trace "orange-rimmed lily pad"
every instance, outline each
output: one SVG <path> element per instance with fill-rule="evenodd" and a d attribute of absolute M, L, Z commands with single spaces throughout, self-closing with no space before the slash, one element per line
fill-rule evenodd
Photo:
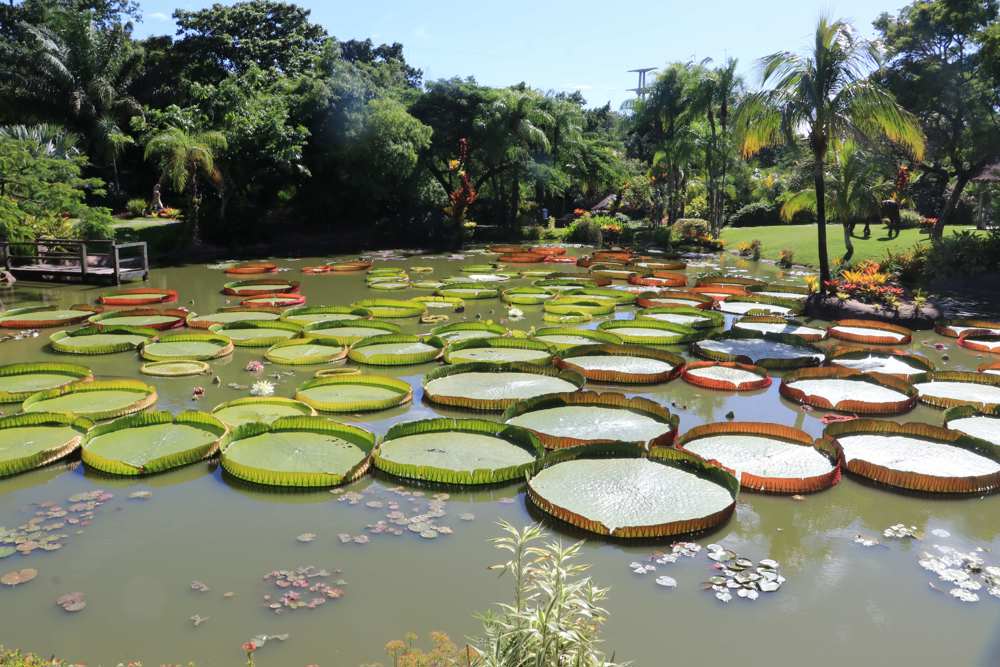
<path fill-rule="evenodd" d="M 245 297 L 251 297 L 256 295 L 293 293 L 298 291 L 299 285 L 298 281 L 292 281 L 275 278 L 263 278 L 261 279 L 253 279 L 232 281 L 225 283 L 222 290 L 223 294 Z"/>
<path fill-rule="evenodd" d="M 15 308 L 0 312 L 0 328 L 27 329 L 49 328 L 79 323 L 87 320 L 100 310 L 96 308 L 84 305 L 76 305 L 64 308 L 48 305 L 37 305 Z"/>
<path fill-rule="evenodd" d="M 672 380 L 680 374 L 685 363 L 682 357 L 667 351 L 638 345 L 600 344 L 575 346 L 559 352 L 555 362 L 558 368 L 577 372 L 590 381 L 619 384 L 658 384 Z"/>
<path fill-rule="evenodd" d="M 728 391 L 754 391 L 768 388 L 773 383 L 766 369 L 754 365 L 735 362 L 708 362 L 692 362 L 685 365 L 681 376 L 684 381 L 693 385 L 709 389 Z"/>
<path fill-rule="evenodd" d="M 104 305 L 125 306 L 136 306 L 175 302 L 178 298 L 177 290 L 152 288 L 132 288 L 118 290 L 99 296 L 99 302 Z"/>
<path fill-rule="evenodd" d="M 906 345 L 911 342 L 912 332 L 904 327 L 879 321 L 849 319 L 839 321 L 829 328 L 828 332 L 831 337 L 850 342 L 873 345 Z"/>
<path fill-rule="evenodd" d="M 869 374 L 842 367 L 824 367 L 820 368 L 805 368 L 786 375 L 780 386 L 781 395 L 791 401 L 823 409 L 870 415 L 895 415 L 909 412 L 917 403 L 917 390 L 905 380 L 874 374 Z"/>

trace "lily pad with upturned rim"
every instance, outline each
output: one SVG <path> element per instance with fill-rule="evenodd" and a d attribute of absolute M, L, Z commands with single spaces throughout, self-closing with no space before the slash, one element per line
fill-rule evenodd
<path fill-rule="evenodd" d="M 872 345 L 908 345 L 911 341 L 911 331 L 907 328 L 879 321 L 847 319 L 838 321 L 828 328 L 828 332 L 831 337 L 851 342 Z"/>
<path fill-rule="evenodd" d="M 975 319 L 960 319 L 946 322 L 940 323 L 935 327 L 935 332 L 943 336 L 957 338 L 963 333 L 969 330 L 987 330 L 994 334 L 1000 334 L 1000 322 Z"/>
<path fill-rule="evenodd" d="M 429 373 L 424 377 L 424 397 L 437 404 L 468 409 L 488 411 L 502 411 L 517 401 L 548 393 L 575 391 L 584 385 L 586 378 L 574 372 L 558 370 L 554 368 L 521 363 L 465 363 L 443 367 Z"/>
<path fill-rule="evenodd" d="M 415 302 L 422 303 L 428 310 L 437 309 L 448 309 L 455 310 L 464 307 L 464 303 L 463 299 L 455 297 L 429 296 L 420 296 L 410 299 Z"/>
<path fill-rule="evenodd" d="M 299 325 L 288 322 L 274 321 L 262 322 L 249 321 L 245 322 L 236 322 L 211 326 L 209 330 L 214 333 L 229 338 L 236 347 L 269 347 L 277 343 L 297 338 L 302 334 L 303 328 Z"/>
<path fill-rule="evenodd" d="M 399 366 L 425 363 L 436 360 L 441 356 L 444 345 L 443 341 L 433 336 L 425 338 L 408 334 L 387 334 L 364 338 L 351 346 L 348 352 L 348 358 L 357 363 L 384 366 Z"/>
<path fill-rule="evenodd" d="M 684 381 L 696 386 L 709 389 L 725 391 L 754 391 L 768 388 L 773 382 L 765 369 L 754 365 L 734 362 L 708 362 L 692 362 L 685 365 L 681 376 Z"/>
<path fill-rule="evenodd" d="M 215 324 L 225 324 L 242 321 L 276 321 L 280 319 L 282 309 L 276 308 L 229 307 L 212 314 L 200 315 L 191 312 L 186 319 L 187 326 L 198 329 L 208 329 Z"/>
<path fill-rule="evenodd" d="M 304 304 L 307 300 L 305 296 L 300 294 L 286 293 L 276 294 L 272 293 L 256 295 L 240 300 L 240 306 L 251 308 L 263 308 L 267 307 L 278 308 L 285 308 L 292 307 Z"/>
<path fill-rule="evenodd" d="M 210 365 L 203 361 L 190 359 L 176 359 L 178 360 L 160 361 L 151 362 L 143 364 L 140 368 L 140 373 L 147 375 L 161 377 L 182 377 L 206 374 L 211 371 Z"/>
<path fill-rule="evenodd" d="M 827 337 L 826 329 L 808 326 L 794 320 L 772 316 L 746 316 L 733 323 L 733 328 L 764 333 L 794 335 L 810 342 L 821 341 Z"/>
<path fill-rule="evenodd" d="M 581 391 L 544 395 L 518 402 L 507 409 L 500 419 L 505 423 L 528 429 L 537 435 L 547 449 L 559 449 L 603 442 L 636 442 L 648 447 L 671 446 L 677 432 L 679 419 L 662 405 L 641 397 L 630 398 L 618 393 Z"/>
<path fill-rule="evenodd" d="M 501 294 L 501 299 L 506 303 L 517 305 L 540 305 L 549 300 L 555 298 L 557 294 L 554 292 L 548 291 L 543 288 L 529 287 L 516 287 L 503 290 Z"/>
<path fill-rule="evenodd" d="M 243 297 L 250 297 L 263 294 L 280 294 L 297 292 L 299 288 L 299 282 L 273 278 L 264 278 L 262 279 L 238 280 L 225 283 L 222 290 L 224 294 Z"/>
<path fill-rule="evenodd" d="M 154 329 L 134 327 L 101 327 L 89 326 L 70 331 L 64 330 L 53 333 L 49 338 L 52 349 L 58 352 L 69 354 L 94 355 L 111 354 L 135 350 L 159 333 Z"/>
<path fill-rule="evenodd" d="M 546 327 L 536 331 L 533 339 L 549 344 L 555 351 L 564 350 L 579 346 L 599 344 L 621 344 L 622 340 L 618 336 L 608 332 L 588 329 L 580 329 L 569 327 Z"/>
<path fill-rule="evenodd" d="M 445 324 L 431 329 L 430 333 L 450 344 L 473 339 L 480 339 L 497 337 L 506 335 L 508 331 L 503 325 L 486 322 L 457 322 L 449 324 Z"/>
<path fill-rule="evenodd" d="M 499 292 L 496 288 L 488 287 L 481 283 L 473 283 L 447 283 L 435 292 L 436 296 L 455 297 L 470 300 L 476 300 L 491 299 L 497 297 Z"/>
<path fill-rule="evenodd" d="M 59 308 L 48 305 L 37 305 L 15 308 L 0 312 L 0 328 L 25 329 L 31 329 L 46 328 L 71 325 L 85 321 L 99 312 L 96 308 L 84 305 L 71 306 L 67 308 Z"/>
<path fill-rule="evenodd" d="M 315 378 L 299 385 L 294 398 L 322 412 L 347 413 L 385 410 L 408 403 L 412 400 L 412 387 L 405 381 L 395 378 L 374 375 L 350 374 Z"/>
<path fill-rule="evenodd" d="M 681 306 L 702 309 L 710 309 L 714 302 L 712 298 L 697 293 L 681 291 L 664 291 L 660 292 L 645 292 L 638 295 L 636 302 L 639 307 L 644 308 L 673 307 Z"/>
<path fill-rule="evenodd" d="M 759 314 L 784 316 L 799 313 L 802 309 L 802 304 L 785 302 L 762 296 L 744 297 L 734 296 L 719 302 L 717 309 L 724 313 L 745 316 Z"/>
<path fill-rule="evenodd" d="M 636 320 L 650 320 L 666 322 L 671 324 L 689 327 L 693 329 L 708 329 L 720 327 L 724 324 L 724 317 L 717 312 L 698 308 L 678 306 L 679 307 L 661 307 L 649 308 L 638 311 L 635 316 Z"/>
<path fill-rule="evenodd" d="M 537 439 L 527 430 L 482 419 L 463 419 L 436 418 L 393 425 L 373 453 L 373 463 L 379 470 L 396 476 L 430 482 L 461 485 L 494 484 L 523 478 L 526 473 L 534 472 L 540 463 L 544 451 Z"/>
<path fill-rule="evenodd" d="M 0 477 L 17 474 L 43 466 L 69 455 L 78 448 L 84 436 L 93 425 L 89 419 L 63 413 L 37 412 L 33 413 L 0 417 Z"/>
<path fill-rule="evenodd" d="M 144 343 L 141 349 L 141 357 L 150 361 L 196 360 L 201 361 L 217 359 L 232 354 L 235 344 L 225 335 L 200 331 L 188 331 L 159 336 Z"/>
<path fill-rule="evenodd" d="M 579 373 L 589 380 L 606 383 L 623 384 L 658 384 L 670 381 L 680 374 L 686 361 L 680 356 L 667 351 L 644 346 L 632 345 L 598 344 L 594 345 L 576 346 L 559 352 L 555 362 L 557 367 Z"/>
<path fill-rule="evenodd" d="M 380 299 L 366 299 L 351 303 L 352 307 L 368 309 L 375 319 L 401 319 L 413 317 L 418 317 L 426 312 L 426 306 L 419 302 L 404 300 Z"/>
<path fill-rule="evenodd" d="M 278 268 L 276 264 L 269 262 L 248 262 L 229 266 L 224 270 L 226 274 L 235 275 L 246 275 L 270 273 L 277 272 Z"/>
<path fill-rule="evenodd" d="M 265 358 L 273 363 L 291 365 L 313 365 L 330 363 L 344 359 L 348 351 L 347 347 L 328 339 L 306 337 L 277 343 L 268 348 L 264 354 Z"/>
<path fill-rule="evenodd" d="M 636 302 L 637 297 L 636 293 L 617 288 L 608 288 L 607 287 L 585 287 L 570 291 L 566 296 L 573 297 L 587 297 L 609 299 L 613 301 L 620 306 L 630 305 Z"/>
<path fill-rule="evenodd" d="M 190 313 L 186 310 L 176 309 L 165 309 L 138 308 L 129 310 L 107 311 L 96 314 L 89 318 L 89 323 L 95 326 L 102 327 L 129 326 L 150 328 L 162 331 L 184 326 L 186 319 Z"/>
<path fill-rule="evenodd" d="M 827 352 L 827 363 L 866 373 L 877 373 L 891 376 L 906 380 L 911 380 L 920 375 L 934 370 L 934 364 L 927 358 L 899 350 L 883 350 L 854 346 L 837 346 Z"/>
<path fill-rule="evenodd" d="M 693 343 L 691 347 L 693 353 L 700 357 L 714 361 L 729 361 L 760 366 L 767 369 L 783 370 L 820 365 L 826 357 L 822 350 L 795 336 L 780 334 L 751 335 L 757 332 L 744 332 L 730 331 Z"/>
<path fill-rule="evenodd" d="M 891 421 L 865 419 L 829 424 L 824 431 L 824 437 L 830 438 L 842 449 L 845 470 L 883 484 L 913 491 L 933 493 L 983 493 L 993 491 L 1000 487 L 1000 454 L 989 444 L 955 431 L 920 423 L 897 424 Z"/>
<path fill-rule="evenodd" d="M 1000 376 L 982 373 L 975 373 L 956 371 L 934 371 L 921 376 L 914 386 L 918 391 L 921 402 L 940 408 L 950 408 L 962 405 L 969 405 L 991 410 L 994 406 L 1000 406 Z"/>
<path fill-rule="evenodd" d="M 992 354 L 1000 354 L 1000 335 L 990 333 L 990 330 L 970 330 L 962 333 L 958 340 L 960 346 L 964 348 L 980 352 L 984 352 Z"/>
<path fill-rule="evenodd" d="M 370 463 L 370 455 L 375 443 L 375 436 L 367 430 L 319 417 L 282 417 L 267 425 L 259 423 L 249 423 L 235 429 L 229 443 L 222 453 L 221 462 L 224 469 L 233 476 L 256 484 L 290 487 L 319 487 L 334 486 L 351 482 L 364 475 Z"/>
<path fill-rule="evenodd" d="M 335 341 L 342 345 L 351 345 L 365 338 L 390 333 L 399 333 L 401 329 L 400 325 L 392 322 L 385 322 L 377 320 L 366 320 L 362 322 L 348 321 L 332 321 L 316 323 L 305 327 L 304 332 L 305 337 Z"/>
<path fill-rule="evenodd" d="M 593 533 L 619 538 L 651 538 L 693 533 L 713 528 L 727 521 L 734 511 L 739 483 L 732 474 L 689 453 L 671 448 L 657 448 L 645 459 L 641 446 L 616 443 L 611 445 L 594 445 L 561 450 L 548 458 L 553 463 L 528 480 L 528 497 L 540 509 L 561 520 Z"/>
<path fill-rule="evenodd" d="M 372 316 L 368 309 L 345 306 L 321 306 L 303 306 L 290 308 L 282 312 L 279 319 L 303 326 L 328 321 L 352 321 L 368 319 Z"/>
<path fill-rule="evenodd" d="M 917 390 L 905 380 L 874 374 L 869 374 L 842 367 L 802 368 L 785 376 L 779 389 L 781 395 L 788 400 L 822 409 L 870 415 L 895 415 L 909 412 L 917 403 Z"/>
<path fill-rule="evenodd" d="M 154 404 L 157 399 L 156 389 L 152 386 L 137 380 L 120 379 L 118 380 L 97 380 L 74 383 L 34 394 L 25 400 L 22 406 L 23 412 L 60 412 L 73 414 L 95 420 L 110 419 L 142 411 Z"/>
<path fill-rule="evenodd" d="M 175 302 L 178 298 L 177 290 L 150 288 L 131 288 L 118 290 L 99 296 L 99 302 L 104 305 L 127 306 L 136 306 Z"/>
<path fill-rule="evenodd" d="M 558 315 L 584 313 L 592 316 L 600 316 L 612 314 L 615 309 L 617 302 L 609 298 L 572 295 L 561 295 L 543 303 L 543 312 Z"/>
<path fill-rule="evenodd" d="M 228 436 L 228 427 L 210 414 L 202 412 L 183 412 L 175 416 L 167 411 L 144 413 L 123 417 L 109 423 L 97 426 L 89 431 L 82 444 L 81 457 L 86 465 L 106 473 L 118 475 L 135 475 L 154 474 L 209 458 L 217 452 Z"/>
<path fill-rule="evenodd" d="M 0 403 L 17 403 L 40 391 L 48 390 L 76 382 L 94 379 L 90 368 L 74 364 L 47 362 L 25 362 L 0 366 Z"/>
<path fill-rule="evenodd" d="M 707 460 L 714 461 L 734 472 L 744 489 L 761 492 L 791 494 L 817 492 L 837 484 L 841 476 L 839 450 L 828 443 L 815 443 L 813 438 L 802 430 L 781 425 L 761 422 L 726 422 L 701 425 L 686 432 L 678 439 L 676 447 L 692 452 Z"/>
<path fill-rule="evenodd" d="M 549 365 L 553 357 L 551 348 L 544 343 L 528 339 L 505 337 L 470 339 L 452 343 L 444 351 L 444 361 L 449 364 L 476 362 L 498 363 L 521 362 L 542 365 Z"/>
<path fill-rule="evenodd" d="M 597 326 L 599 330 L 612 333 L 626 343 L 649 345 L 667 345 L 689 343 L 704 335 L 694 328 L 659 321 L 642 319 L 644 320 L 612 320 L 604 322 Z"/>
<path fill-rule="evenodd" d="M 316 416 L 316 412 L 312 407 L 300 401 L 288 398 L 270 396 L 272 397 L 245 397 L 219 404 L 212 409 L 211 414 L 232 429 L 247 423 L 258 422 L 268 424 L 279 418 L 294 416 Z"/>
<path fill-rule="evenodd" d="M 985 441 L 1000 449 L 1000 407 L 983 410 L 970 406 L 959 406 L 950 409 L 945 413 L 944 422 L 944 428 L 958 431 L 972 437 Z"/>

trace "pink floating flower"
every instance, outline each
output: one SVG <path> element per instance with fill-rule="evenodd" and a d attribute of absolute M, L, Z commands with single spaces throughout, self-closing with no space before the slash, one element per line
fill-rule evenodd
<path fill-rule="evenodd" d="M 241 647 L 244 651 L 249 654 L 255 652 L 258 648 L 256 644 L 252 641 L 248 641 L 243 643 Z"/>
<path fill-rule="evenodd" d="M 264 368 L 263 363 L 258 360 L 252 360 L 247 363 L 245 369 L 247 372 L 258 373 L 263 372 Z"/>

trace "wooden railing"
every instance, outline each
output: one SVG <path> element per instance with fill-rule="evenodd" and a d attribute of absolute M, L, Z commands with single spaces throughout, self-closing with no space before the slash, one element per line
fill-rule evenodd
<path fill-rule="evenodd" d="M 148 274 L 148 255 L 146 242 L 117 243 L 109 240 L 40 239 L 26 242 L 0 242 L 0 259 L 5 269 L 17 275 L 79 278 L 82 282 L 110 280 L 119 285 L 123 280 L 144 279 Z"/>

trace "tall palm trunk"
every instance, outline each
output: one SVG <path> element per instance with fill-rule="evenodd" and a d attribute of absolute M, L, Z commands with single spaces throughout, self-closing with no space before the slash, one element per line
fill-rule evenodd
<path fill-rule="evenodd" d="M 817 231 L 817 236 L 820 271 L 820 291 L 827 291 L 827 284 L 831 279 L 827 247 L 826 229 L 824 156 L 823 151 L 814 148 L 814 159 L 813 172 L 816 197 Z"/>
<path fill-rule="evenodd" d="M 190 208 L 192 215 L 191 240 L 193 246 L 201 245 L 199 217 L 201 199 L 198 184 L 197 171 L 193 172 L 190 182 L 191 204 Z"/>

